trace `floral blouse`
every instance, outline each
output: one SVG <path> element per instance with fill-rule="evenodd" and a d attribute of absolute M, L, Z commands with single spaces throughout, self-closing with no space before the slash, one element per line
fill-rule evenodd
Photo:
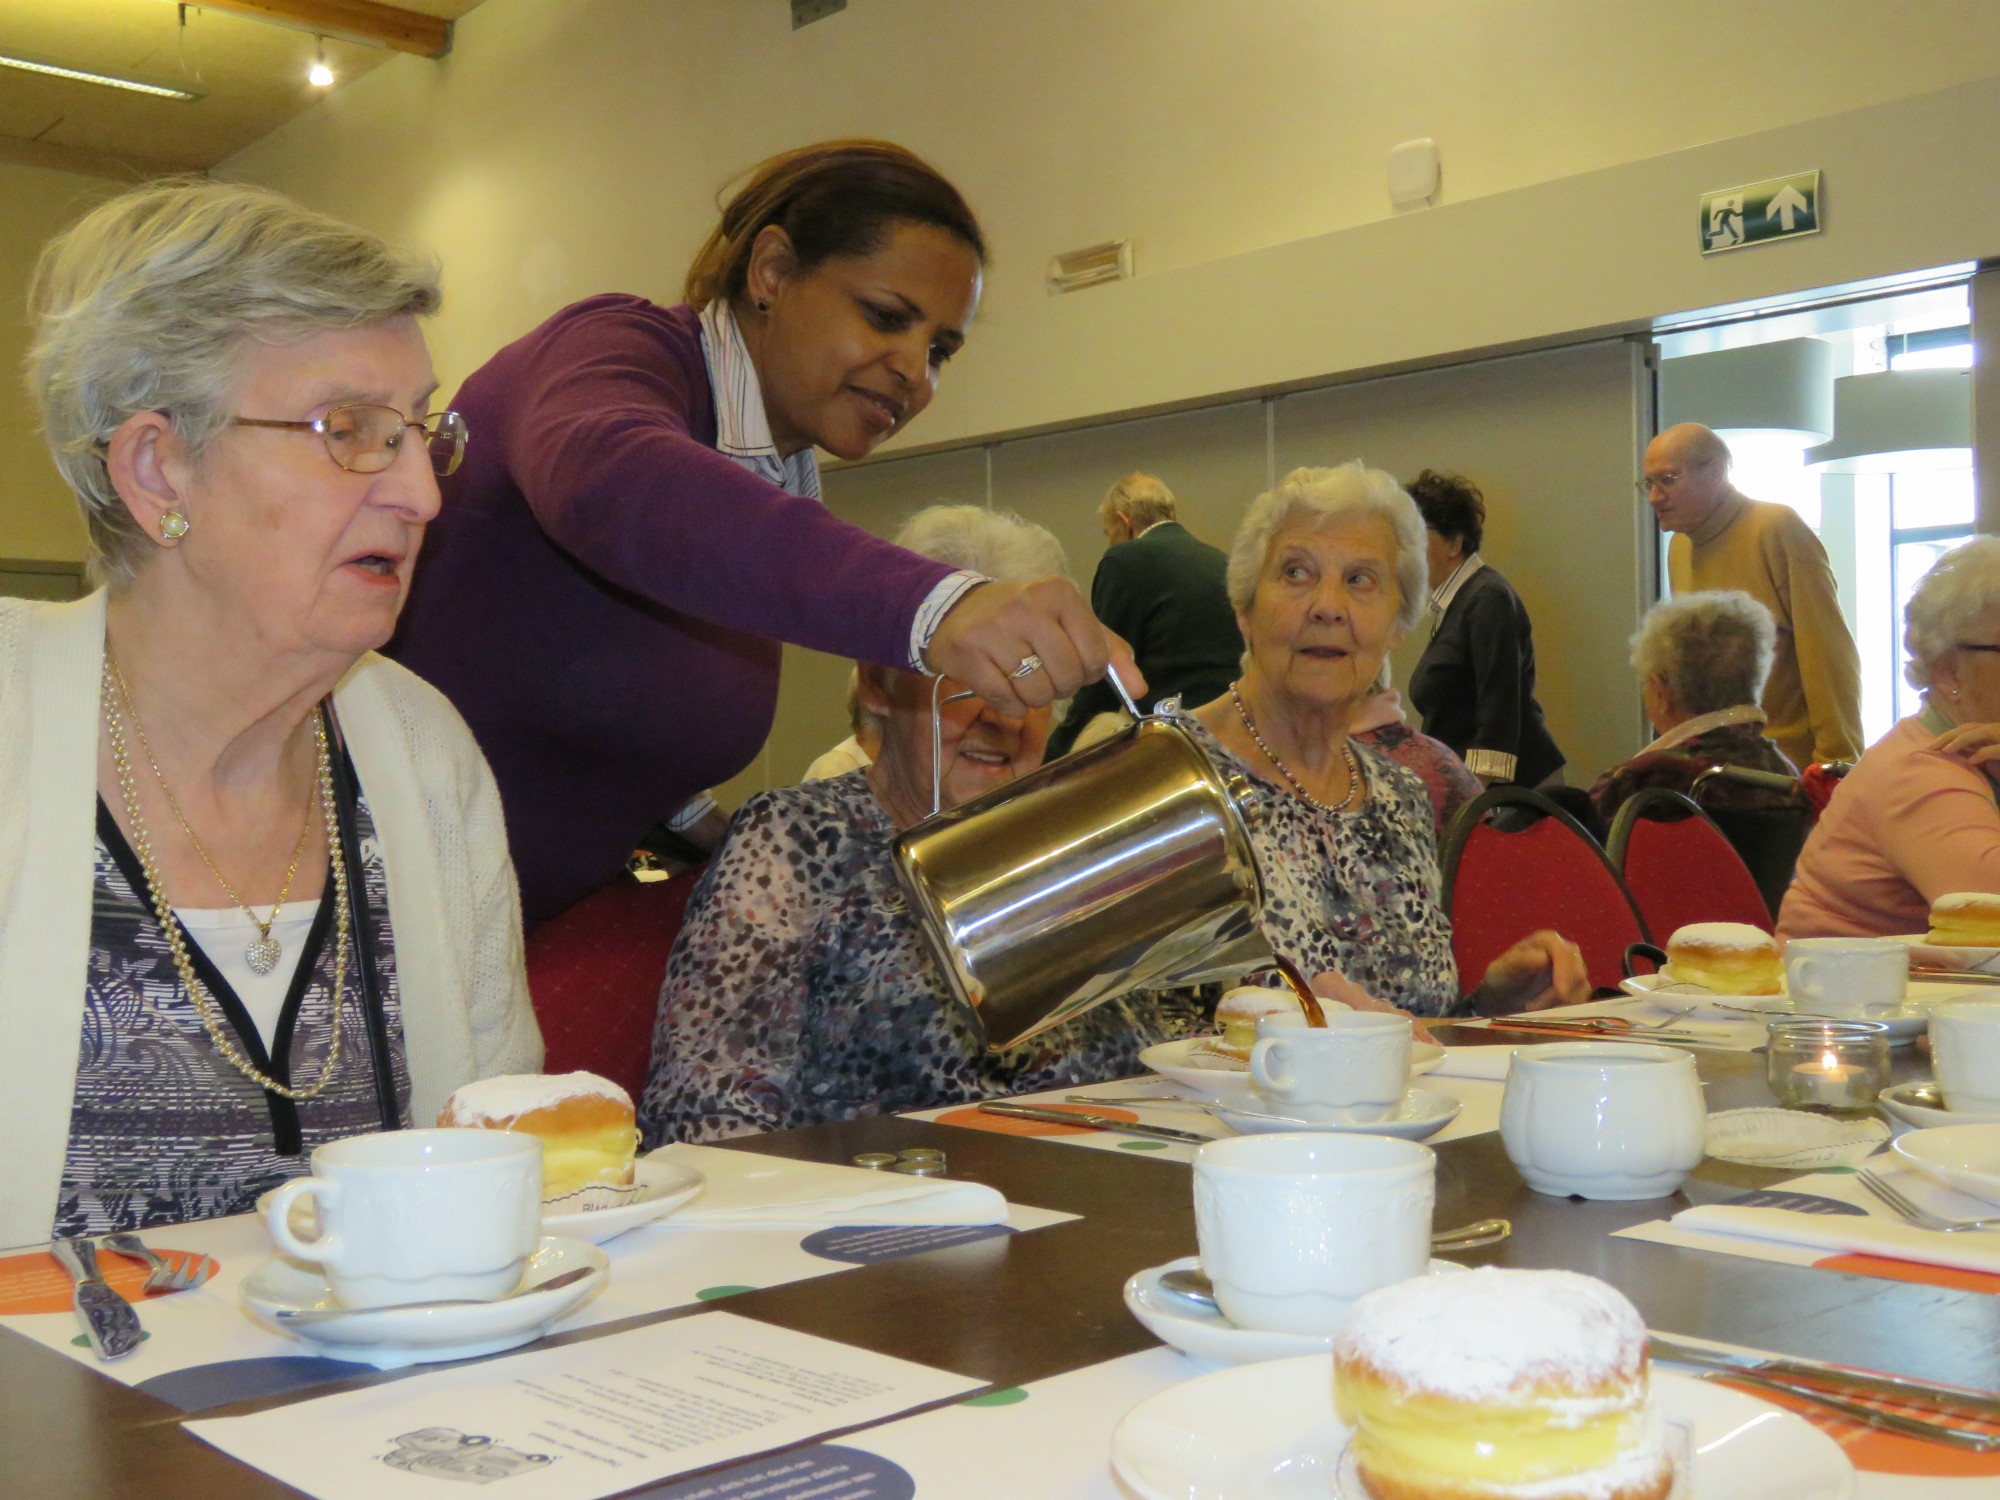
<path fill-rule="evenodd" d="M 647 1145 L 704 1140 L 1085 1084 L 1135 1074 L 1141 1049 L 1207 1027 L 1200 999 L 1191 995 L 1135 996 L 1112 1002 L 998 1055 L 989 1054 L 977 1025 L 938 971 L 895 878 L 891 846 L 898 830 L 870 788 L 865 771 L 759 794 L 741 807 L 716 858 L 693 894 L 662 988 L 650 1074 L 639 1113 Z"/>
<path fill-rule="evenodd" d="M 1363 806 L 1351 813 L 1330 812 L 1280 787 L 1231 753 L 1200 724 L 1184 719 L 1220 764 L 1253 779 L 1269 799 L 1269 811 L 1251 839 L 1265 881 L 1263 928 L 1274 950 L 1294 963 L 1306 977 L 1335 970 L 1377 997 L 1421 1016 L 1440 1016 L 1463 1010 L 1448 921 L 1441 906 L 1433 807 L 1422 781 L 1365 743 L 1353 742 L 1369 792 Z"/>

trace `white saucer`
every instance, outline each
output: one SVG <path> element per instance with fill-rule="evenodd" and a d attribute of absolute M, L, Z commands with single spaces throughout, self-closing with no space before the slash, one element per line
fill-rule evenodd
<path fill-rule="evenodd" d="M 1123 1291 L 1125 1305 L 1139 1323 L 1164 1342 L 1210 1367 L 1235 1365 L 1314 1354 L 1324 1358 L 1331 1349 L 1335 1335 L 1316 1335 L 1241 1329 L 1218 1311 L 1206 1309 L 1159 1286 L 1160 1277 L 1168 1271 L 1200 1269 L 1200 1258 L 1190 1256 L 1137 1273 L 1126 1282 Z M 1458 1272 L 1467 1268 L 1451 1261 L 1432 1259 L 1430 1275 Z"/>
<path fill-rule="evenodd" d="M 1904 943 L 1909 948 L 1911 961 L 1922 966 L 1968 972 L 2000 972 L 2000 947 L 1940 945 L 1929 943 L 1925 934 L 1896 935 L 1892 940 Z"/>
<path fill-rule="evenodd" d="M 545 1234 L 600 1244 L 630 1230 L 663 1218 L 700 1193 L 705 1181 L 698 1171 L 669 1162 L 640 1157 L 634 1164 L 634 1179 L 641 1191 L 631 1200 L 604 1209 L 543 1214 L 542 1229 Z"/>
<path fill-rule="evenodd" d="M 1226 1106 L 1217 1107 L 1216 1117 L 1231 1130 L 1244 1135 L 1296 1132 L 1321 1132 L 1384 1135 L 1419 1141 L 1439 1132 L 1457 1116 L 1462 1106 L 1459 1100 L 1441 1092 L 1424 1089 L 1410 1089 L 1400 1107 L 1387 1119 L 1366 1123 L 1337 1123 L 1278 1116 L 1269 1109 L 1256 1113 L 1242 1113 Z"/>
<path fill-rule="evenodd" d="M 1126 1414 L 1112 1437 L 1111 1465 L 1118 1478 L 1144 1500 L 1347 1500 L 1336 1486 L 1336 1472 L 1350 1433 L 1335 1415 L 1327 1355 L 1251 1364 L 1204 1375 L 1155 1394 Z M 1655 1368 L 1651 1378 L 1655 1400 L 1669 1422 L 1691 1428 L 1693 1480 L 1683 1487 L 1688 1500 L 1850 1500 L 1854 1484 L 1854 1469 L 1837 1443 L 1802 1418 L 1747 1394 Z"/>
<path fill-rule="evenodd" d="M 1199 1091 L 1216 1103 L 1239 1108 L 1253 1108 L 1257 1103 L 1245 1062 L 1214 1052 L 1206 1045 L 1213 1038 L 1195 1037 L 1151 1045 L 1140 1053 L 1140 1062 L 1157 1075 Z M 1413 1040 L 1410 1069 L 1411 1077 L 1428 1073 L 1444 1062 L 1444 1048 L 1433 1042 Z"/>
<path fill-rule="evenodd" d="M 571 1239 L 543 1238 L 529 1262 L 523 1281 L 541 1281 L 584 1265 L 594 1273 L 562 1288 L 495 1301 L 426 1309 L 383 1308 L 321 1322 L 297 1324 L 280 1321 L 278 1313 L 337 1306 L 321 1269 L 276 1257 L 246 1276 L 239 1291 L 244 1310 L 254 1320 L 273 1331 L 317 1345 L 323 1356 L 393 1369 L 417 1363 L 465 1359 L 500 1351 L 531 1341 L 595 1293 L 608 1277 L 609 1257 L 595 1246 Z"/>
<path fill-rule="evenodd" d="M 1695 1005 L 1691 1018 L 1754 1021 L 1763 1017 L 1797 1015 L 1808 1018 L 1813 1012 L 1797 1012 L 1789 995 L 1738 996 L 1669 988 L 1672 983 L 1664 973 L 1624 979 L 1619 987 L 1627 994 L 1663 1006 Z M 1869 1016 L 1862 1018 L 1887 1025 L 1891 1047 L 1909 1046 L 1928 1026 L 1930 1007 L 1946 999 L 1974 993 L 1945 982 L 1928 984 L 1912 983 L 1910 995 L 1899 1010 L 1886 1016 Z"/>
<path fill-rule="evenodd" d="M 2000 1124 L 1954 1123 L 1948 1126 L 1911 1131 L 1893 1140 L 1891 1148 L 1904 1162 L 1934 1181 L 1989 1203 L 2000 1204 Z"/>
<path fill-rule="evenodd" d="M 1965 1124 L 2000 1124 L 2000 1114 L 1951 1111 L 1916 1101 L 1910 1097 L 1916 1090 L 1936 1087 L 1921 1081 L 1910 1081 L 1882 1091 L 1877 1101 L 1887 1113 L 1906 1124 L 1920 1129 L 1937 1128 Z"/>

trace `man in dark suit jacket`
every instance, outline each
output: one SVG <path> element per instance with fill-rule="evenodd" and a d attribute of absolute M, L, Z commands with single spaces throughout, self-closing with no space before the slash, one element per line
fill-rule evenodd
<path fill-rule="evenodd" d="M 1099 621 L 1129 642 L 1149 686 L 1145 707 L 1177 694 L 1190 709 L 1223 694 L 1239 672 L 1243 644 L 1225 585 L 1227 554 L 1193 537 L 1176 520 L 1176 501 L 1167 486 L 1154 476 L 1134 472 L 1112 486 L 1099 506 L 1100 517 L 1109 546 L 1097 567 L 1090 601 Z M 1066 754 L 1090 718 L 1120 708 L 1113 689 L 1099 682 L 1078 691 L 1063 722 L 1049 738 L 1048 758 Z"/>

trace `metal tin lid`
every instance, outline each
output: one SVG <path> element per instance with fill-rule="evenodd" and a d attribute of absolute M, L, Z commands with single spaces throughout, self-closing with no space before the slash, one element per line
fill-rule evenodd
<path fill-rule="evenodd" d="M 868 1152 L 856 1155 L 850 1159 L 853 1165 L 862 1169 L 879 1171 L 893 1168 L 897 1162 L 897 1156 L 883 1152 Z"/>
<path fill-rule="evenodd" d="M 934 1161 L 942 1164 L 946 1159 L 945 1151 L 935 1148 L 911 1148 L 898 1151 L 897 1159 L 903 1161 Z"/>
<path fill-rule="evenodd" d="M 891 1170 L 899 1174 L 920 1177 L 943 1177 L 945 1173 L 945 1164 L 940 1161 L 903 1161 L 896 1164 Z"/>

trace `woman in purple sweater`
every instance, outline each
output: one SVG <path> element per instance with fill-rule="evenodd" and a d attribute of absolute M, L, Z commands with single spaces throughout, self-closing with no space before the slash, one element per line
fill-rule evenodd
<path fill-rule="evenodd" d="M 859 460 L 928 406 L 943 364 L 962 346 L 980 294 L 985 247 L 975 216 L 951 183 L 909 152 L 884 142 L 846 141 L 808 147 L 764 162 L 730 201 L 690 270 L 680 307 L 612 293 L 575 303 L 500 352 L 465 382 L 455 403 L 472 433 L 465 465 L 447 486 L 392 653 L 443 690 L 469 722 L 499 781 L 528 925 L 550 917 L 614 875 L 645 830 L 748 765 L 770 731 L 783 640 L 897 668 L 940 671 L 970 685 L 997 709 L 1021 714 L 1101 675 L 1116 646 L 1067 579 L 996 582 L 920 558 L 837 518 L 820 504 L 815 448 Z M 1120 649 L 1121 675 L 1140 681 Z"/>

